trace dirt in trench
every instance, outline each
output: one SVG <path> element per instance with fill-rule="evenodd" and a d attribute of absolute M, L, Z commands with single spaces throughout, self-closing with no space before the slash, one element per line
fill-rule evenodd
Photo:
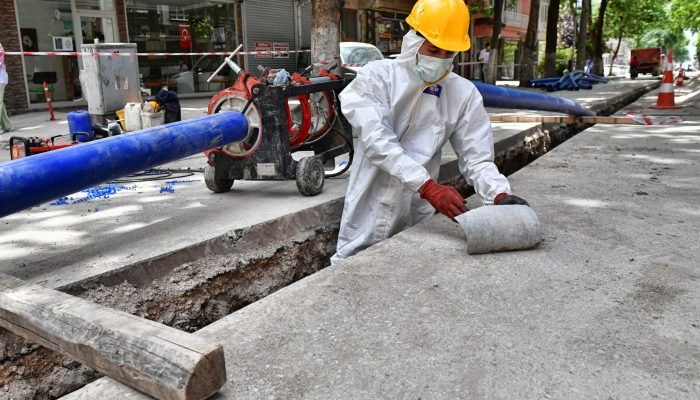
<path fill-rule="evenodd" d="M 299 234 L 283 243 L 250 250 L 246 255 L 221 255 L 206 257 L 181 265 L 165 276 L 141 287 L 125 282 L 109 287 L 97 283 L 89 287 L 78 296 L 96 303 L 156 321 L 189 332 L 193 332 L 225 316 L 329 265 L 329 260 L 335 249 L 338 227 L 334 225 Z M 55 399 L 80 388 L 101 377 L 100 373 L 0 328 L 0 399 L 17 400 L 44 400 Z"/>

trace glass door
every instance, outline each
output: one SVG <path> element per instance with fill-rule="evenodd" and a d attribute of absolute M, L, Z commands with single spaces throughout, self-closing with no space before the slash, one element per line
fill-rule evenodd
<path fill-rule="evenodd" d="M 82 43 L 93 43 L 99 40 L 99 43 L 116 43 L 116 37 L 113 18 L 109 17 L 91 16 L 81 15 L 80 16 L 80 23 L 82 39 Z"/>
<path fill-rule="evenodd" d="M 94 43 L 97 39 L 101 43 L 112 43 L 119 42 L 116 21 L 116 17 L 113 0 L 70 0 L 73 11 L 73 25 L 80 28 L 75 30 L 75 37 L 78 52 L 82 44 Z"/>

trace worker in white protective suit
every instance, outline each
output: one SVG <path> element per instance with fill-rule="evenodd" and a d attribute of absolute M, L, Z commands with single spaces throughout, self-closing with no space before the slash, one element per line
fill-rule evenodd
<path fill-rule="evenodd" d="M 462 197 L 455 188 L 436 183 L 440 167 L 442 146 L 449 140 L 459 158 L 458 163 L 461 173 L 486 204 L 528 204 L 525 200 L 511 194 L 509 183 L 494 164 L 494 150 L 490 122 L 480 95 L 471 82 L 451 72 L 455 53 L 468 50 L 470 43 L 468 35 L 469 15 L 463 0 L 418 0 L 406 21 L 413 29 L 404 36 L 401 54 L 394 60 L 375 61 L 364 66 L 340 95 L 342 110 L 358 137 L 341 223 L 336 254 L 330 259 L 333 264 L 428 218 L 437 211 L 451 218 L 467 211 Z"/>

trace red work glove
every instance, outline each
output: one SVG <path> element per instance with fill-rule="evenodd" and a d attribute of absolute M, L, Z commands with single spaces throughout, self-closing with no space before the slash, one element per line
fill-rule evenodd
<path fill-rule="evenodd" d="M 419 192 L 420 196 L 427 201 L 439 212 L 454 220 L 455 217 L 466 212 L 467 211 L 463 198 L 455 188 L 450 186 L 441 185 L 430 179 L 420 187 Z"/>
<path fill-rule="evenodd" d="M 517 196 L 506 193 L 499 193 L 494 199 L 494 205 L 524 205 L 529 206 L 529 203 L 525 200 Z"/>

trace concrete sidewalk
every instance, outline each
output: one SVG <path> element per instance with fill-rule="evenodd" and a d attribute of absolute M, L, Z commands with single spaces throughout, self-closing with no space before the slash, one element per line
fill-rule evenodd
<path fill-rule="evenodd" d="M 204 186 L 202 174 L 175 175 L 159 181 L 129 182 L 109 186 L 101 191 L 85 191 L 72 196 L 65 202 L 46 204 L 3 218 L 0 222 L 0 272 L 56 288 L 61 288 L 92 277 L 118 272 L 130 266 L 189 248 L 194 244 L 228 240 L 229 233 L 303 211 L 308 211 L 325 204 L 334 203 L 332 214 L 340 212 L 346 185 L 346 176 L 328 180 L 322 194 L 314 197 L 299 196 L 294 181 L 275 181 L 263 182 L 237 181 L 231 192 L 220 195 L 213 194 Z M 605 85 L 596 85 L 592 91 L 564 92 L 554 93 L 597 108 L 615 101 L 631 91 L 658 84 L 657 80 L 639 81 L 615 81 Z M 494 123 L 493 128 L 497 154 L 505 153 L 514 144 L 520 145 L 538 124 L 516 123 Z M 204 156 L 194 156 L 177 163 L 177 168 L 203 168 Z M 446 147 L 443 163 L 454 162 L 454 154 Z M 204 112 L 202 107 L 192 107 L 194 114 Z"/>
<path fill-rule="evenodd" d="M 320 271 L 202 329 L 197 334 L 225 346 L 229 381 L 214 399 L 264 398 L 347 399 L 390 398 L 644 399 L 649 398 L 696 399 L 700 396 L 700 279 L 697 199 L 700 195 L 700 125 L 697 101 L 688 101 L 689 114 L 684 123 L 662 126 L 595 125 L 509 177 L 516 193 L 529 200 L 543 224 L 543 243 L 533 251 L 468 256 L 463 233 L 458 225 L 438 215 L 334 266 Z M 64 398 L 68 399 L 119 398 L 140 399 L 146 397 L 106 377 Z"/>

